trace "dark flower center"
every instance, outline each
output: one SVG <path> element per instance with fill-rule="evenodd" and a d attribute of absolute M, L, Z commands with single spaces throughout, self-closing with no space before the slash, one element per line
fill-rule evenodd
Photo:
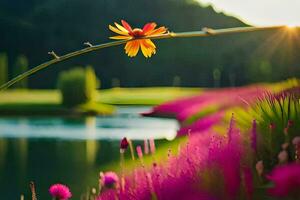
<path fill-rule="evenodd" d="M 144 35 L 143 30 L 138 28 L 137 28 L 133 29 L 133 30 L 130 34 L 131 36 L 136 37 L 143 37 Z"/>

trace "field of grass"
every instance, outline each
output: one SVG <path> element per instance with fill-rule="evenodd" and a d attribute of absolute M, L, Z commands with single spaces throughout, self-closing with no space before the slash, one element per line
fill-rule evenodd
<path fill-rule="evenodd" d="M 150 88 L 113 88 L 99 91 L 96 101 L 98 103 L 90 103 L 78 106 L 74 109 L 69 109 L 60 105 L 61 97 L 59 91 L 55 90 L 8 90 L 0 92 L 0 115 L 57 115 L 80 114 L 112 114 L 115 110 L 112 105 L 156 105 L 179 97 L 195 95 L 200 93 L 202 89 L 196 88 L 186 88 L 164 87 L 152 87 Z"/>
<path fill-rule="evenodd" d="M 175 99 L 180 97 L 189 96 L 200 94 L 200 92 L 203 90 L 199 88 L 191 88 L 169 87 L 149 87 L 145 88 L 115 88 L 104 90 L 99 91 L 98 101 L 102 103 L 117 105 L 157 105 L 167 101 Z"/>

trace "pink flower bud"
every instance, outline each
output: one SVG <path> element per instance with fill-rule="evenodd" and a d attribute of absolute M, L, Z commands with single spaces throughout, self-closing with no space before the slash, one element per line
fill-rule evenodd
<path fill-rule="evenodd" d="M 273 122 L 269 124 L 269 128 L 272 132 L 276 127 L 276 126 Z"/>
<path fill-rule="evenodd" d="M 137 146 L 136 149 L 138 156 L 140 159 L 143 157 L 143 154 L 141 146 Z"/>
<path fill-rule="evenodd" d="M 259 176 L 261 176 L 263 174 L 264 168 L 263 161 L 262 160 L 257 162 L 255 168 L 256 166 L 256 170 Z"/>
<path fill-rule="evenodd" d="M 286 150 L 288 148 L 289 144 L 290 143 L 283 143 L 281 146 L 283 150 Z"/>
<path fill-rule="evenodd" d="M 155 149 L 155 143 L 154 139 L 150 139 L 150 150 L 153 155 L 155 152 L 156 147 Z"/>
<path fill-rule="evenodd" d="M 120 145 L 120 150 L 124 152 L 128 147 L 129 143 L 126 137 L 125 137 L 121 140 Z"/>
<path fill-rule="evenodd" d="M 293 126 L 294 122 L 293 120 L 288 120 L 288 127 L 289 127 Z"/>
<path fill-rule="evenodd" d="M 279 163 L 283 164 L 281 163 L 287 163 L 288 161 L 288 152 L 284 150 L 282 151 L 278 154 L 278 159 Z"/>
<path fill-rule="evenodd" d="M 287 127 L 285 128 L 284 129 L 284 133 L 287 137 L 288 133 L 289 128 Z"/>
<path fill-rule="evenodd" d="M 293 137 L 295 138 L 292 140 L 293 145 L 300 145 L 300 137 L 298 136 L 297 137 Z"/>
<path fill-rule="evenodd" d="M 147 139 L 145 139 L 144 142 L 144 152 L 145 154 L 149 154 L 149 144 Z"/>

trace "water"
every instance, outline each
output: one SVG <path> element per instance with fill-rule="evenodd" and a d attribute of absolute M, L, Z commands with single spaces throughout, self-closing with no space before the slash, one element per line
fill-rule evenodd
<path fill-rule="evenodd" d="M 178 126 L 177 122 L 171 119 L 149 118 L 140 117 L 138 113 L 146 111 L 149 107 L 120 107 L 116 116 L 110 117 L 65 118 L 55 117 L 48 118 L 42 117 L 28 117 L 0 118 L 0 199 L 19 199 L 21 194 L 25 194 L 25 199 L 29 199 L 29 190 L 28 183 L 33 180 L 36 184 L 37 191 L 41 199 L 50 199 L 47 190 L 49 186 L 53 183 L 61 182 L 69 185 L 73 192 L 75 199 L 79 199 L 82 194 L 90 187 L 97 186 L 99 171 L 109 169 L 113 166 L 117 166 L 119 158 L 119 140 L 125 136 L 135 141 L 135 143 L 141 143 L 143 139 L 148 138 L 160 139 L 163 143 L 166 139 L 170 140 L 175 137 Z"/>

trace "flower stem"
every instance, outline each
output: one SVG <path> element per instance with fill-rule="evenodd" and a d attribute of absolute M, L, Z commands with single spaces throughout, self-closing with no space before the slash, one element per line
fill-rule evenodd
<path fill-rule="evenodd" d="M 121 45 L 126 43 L 131 40 L 135 40 L 138 38 L 134 38 L 129 40 L 123 40 L 105 43 L 97 45 L 93 45 L 89 43 L 85 43 L 88 47 L 60 56 L 57 56 L 53 51 L 49 53 L 54 57 L 52 60 L 48 61 L 37 66 L 23 73 L 7 82 L 0 86 L 0 90 L 4 90 L 11 86 L 17 82 L 47 67 L 71 58 L 75 57 L 91 52 L 99 50 L 105 48 Z M 267 26 L 263 27 L 241 27 L 221 29 L 214 29 L 204 28 L 200 31 L 184 32 L 177 33 L 173 32 L 169 32 L 165 34 L 159 35 L 149 36 L 137 39 L 156 39 L 179 38 L 202 37 L 211 36 L 235 33 L 248 32 L 264 30 L 278 29 L 285 28 L 285 26 Z"/>
<path fill-rule="evenodd" d="M 128 140 L 129 146 L 130 147 L 131 157 L 133 161 L 135 160 L 134 151 L 132 142 L 129 138 Z"/>
<path fill-rule="evenodd" d="M 125 171 L 124 162 L 125 164 L 124 152 L 120 152 L 120 159 L 121 175 L 121 191 L 123 192 L 125 189 Z"/>

